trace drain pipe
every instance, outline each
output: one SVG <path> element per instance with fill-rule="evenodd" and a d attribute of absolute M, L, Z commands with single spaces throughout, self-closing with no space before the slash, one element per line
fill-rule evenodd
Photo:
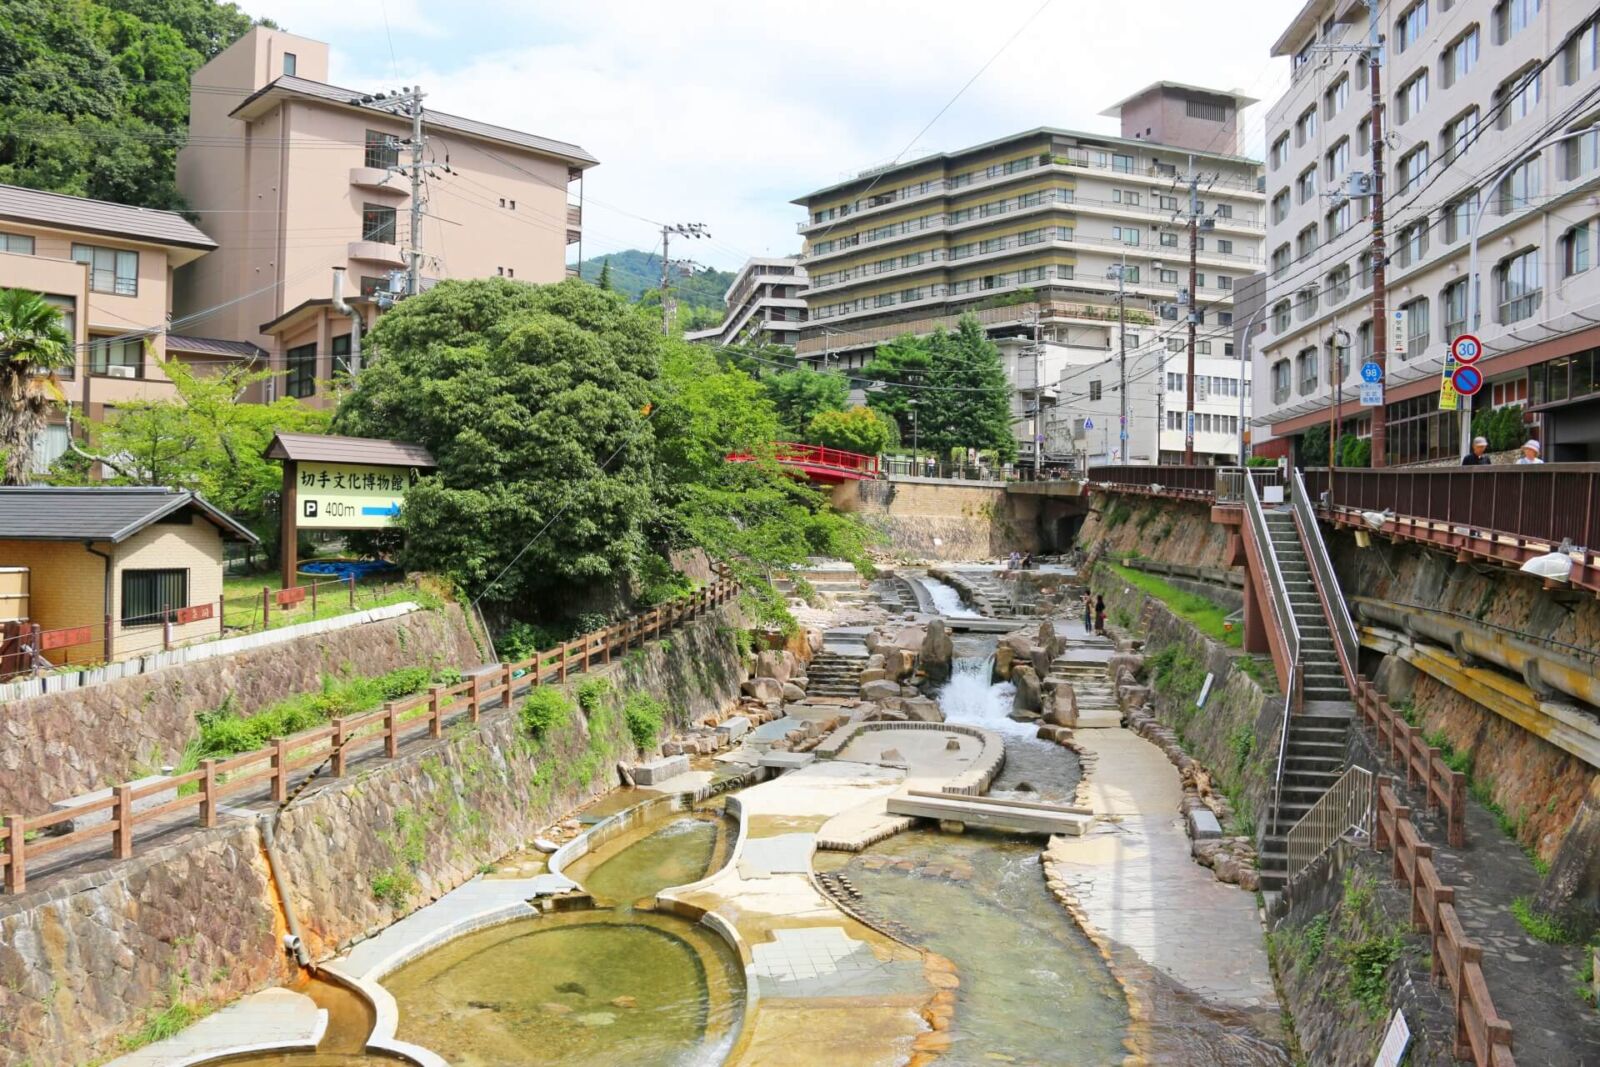
<path fill-rule="evenodd" d="M 275 844 L 275 828 L 279 812 L 261 814 L 258 818 L 258 824 L 269 869 L 285 917 L 287 932 L 283 940 L 284 950 L 294 955 L 299 966 L 311 970 L 311 961 L 303 940 L 291 898 L 277 856 Z"/>
<path fill-rule="evenodd" d="M 362 317 L 360 311 L 345 302 L 344 297 L 345 267 L 333 267 L 332 309 L 338 312 L 347 315 L 352 321 L 351 348 L 349 359 L 349 372 L 352 379 L 359 375 L 361 367 L 361 349 Z"/>

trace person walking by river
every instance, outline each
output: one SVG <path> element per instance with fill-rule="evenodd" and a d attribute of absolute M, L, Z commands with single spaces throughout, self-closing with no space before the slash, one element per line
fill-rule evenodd
<path fill-rule="evenodd" d="M 1092 631 L 1093 621 L 1093 600 L 1090 593 L 1086 592 L 1082 597 L 1083 619 L 1084 631 L 1086 635 Z"/>
<path fill-rule="evenodd" d="M 1105 635 L 1105 604 L 1103 595 L 1097 595 L 1095 599 L 1095 632 L 1101 635 Z"/>

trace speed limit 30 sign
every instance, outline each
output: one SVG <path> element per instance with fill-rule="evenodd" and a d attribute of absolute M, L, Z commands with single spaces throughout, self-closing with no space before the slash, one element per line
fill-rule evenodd
<path fill-rule="evenodd" d="M 1482 353 L 1482 344 L 1476 336 L 1469 334 L 1462 334 L 1453 339 L 1449 351 L 1457 363 L 1465 365 L 1475 363 Z"/>

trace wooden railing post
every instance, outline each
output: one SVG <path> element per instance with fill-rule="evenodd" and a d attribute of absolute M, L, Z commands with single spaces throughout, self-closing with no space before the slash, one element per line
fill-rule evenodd
<path fill-rule="evenodd" d="M 287 738 L 280 737 L 273 740 L 273 752 L 271 759 L 273 774 L 271 781 L 272 802 L 281 805 L 287 802 L 290 767 L 289 762 L 290 750 Z"/>
<path fill-rule="evenodd" d="M 332 751 L 330 759 L 330 774 L 334 777 L 344 777 L 346 765 L 345 745 L 347 734 L 346 720 L 344 716 L 334 719 L 333 726 Z"/>
<path fill-rule="evenodd" d="M 611 663 L 611 647 L 619 627 L 614 625 L 608 627 L 602 631 L 602 658 L 603 664 L 608 665 Z"/>
<path fill-rule="evenodd" d="M 350 610 L 354 611 L 356 607 L 356 586 L 354 573 L 347 574 L 347 587 Z"/>
<path fill-rule="evenodd" d="M 1466 776 L 1463 772 L 1451 771 L 1447 787 L 1449 798 L 1449 809 L 1447 823 L 1447 841 L 1453 847 L 1465 847 L 1465 833 L 1464 829 L 1467 792 Z"/>
<path fill-rule="evenodd" d="M 317 591 L 319 583 L 314 580 L 310 583 L 310 595 L 312 610 L 312 618 L 315 619 L 317 615 L 317 602 L 318 596 Z"/>
<path fill-rule="evenodd" d="M 200 781 L 200 822 L 203 827 L 213 827 L 217 824 L 218 806 L 217 787 L 215 766 L 218 761 L 213 757 L 201 761 L 202 777 Z"/>
<path fill-rule="evenodd" d="M 113 859 L 129 859 L 133 854 L 134 816 L 132 790 L 132 785 L 123 784 L 114 788 L 115 803 L 112 812 L 113 832 L 112 845 Z"/>
<path fill-rule="evenodd" d="M 269 588 L 263 585 L 262 591 L 263 625 L 262 630 L 270 629 L 270 608 L 271 596 Z"/>
<path fill-rule="evenodd" d="M 217 609 L 218 627 L 218 632 L 220 638 L 226 636 L 226 621 L 225 614 L 226 600 L 225 596 L 219 596 Z"/>
<path fill-rule="evenodd" d="M 5 889 L 10 894 L 18 894 L 24 891 L 26 883 L 25 866 L 25 817 L 18 814 L 6 815 L 8 861 L 5 871 Z"/>
<path fill-rule="evenodd" d="M 442 721 L 441 696 L 445 687 L 441 685 L 434 685 L 429 688 L 428 710 L 429 724 L 429 737 L 435 739 L 442 737 Z"/>
<path fill-rule="evenodd" d="M 563 683 L 567 680 L 567 663 L 570 650 L 570 643 L 563 643 L 559 648 L 558 680 Z"/>
<path fill-rule="evenodd" d="M 506 710 L 512 710 L 514 706 L 514 687 L 515 677 L 513 664 L 507 662 L 502 665 L 502 682 L 504 690 L 502 701 L 502 707 Z"/>
<path fill-rule="evenodd" d="M 394 700 L 384 704 L 385 754 L 386 758 L 393 759 L 398 756 L 398 717 Z"/>
<path fill-rule="evenodd" d="M 472 677 L 469 699 L 469 720 L 473 723 L 479 722 L 481 715 L 481 702 L 482 674 L 477 674 Z"/>

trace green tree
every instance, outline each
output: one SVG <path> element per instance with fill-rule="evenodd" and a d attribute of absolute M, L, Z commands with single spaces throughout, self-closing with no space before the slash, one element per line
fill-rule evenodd
<path fill-rule="evenodd" d="M 884 453 L 899 442 L 893 422 L 869 408 L 858 406 L 845 411 L 825 411 L 818 414 L 811 421 L 806 439 L 810 442 L 828 447 L 874 456 Z"/>
<path fill-rule="evenodd" d="M 725 308 L 703 306 L 680 306 L 677 310 L 673 323 L 675 333 L 680 336 L 684 333 L 706 329 L 720 325 L 725 317 Z"/>
<path fill-rule="evenodd" d="M 645 552 L 645 531 L 653 516 L 654 442 L 648 422 L 663 341 L 653 320 L 627 307 L 620 297 L 574 280 L 538 287 L 502 279 L 445 282 L 404 302 L 380 319 L 369 338 L 374 359 L 339 406 L 335 430 L 359 436 L 396 437 L 430 448 L 440 468 L 408 491 L 403 522 L 406 566 L 448 574 L 470 592 L 530 615 L 592 585 L 620 582 L 636 570 Z"/>
<path fill-rule="evenodd" d="M 241 396 L 275 372 L 233 366 L 217 374 L 198 373 L 178 360 L 167 360 L 161 368 L 174 385 L 176 395 L 169 399 L 131 401 L 119 404 L 106 420 L 89 424 L 89 447 L 77 450 L 80 457 L 99 461 L 112 483 L 171 486 L 195 490 L 219 508 L 252 527 L 269 545 L 276 542 L 277 495 L 283 482 L 280 464 L 263 456 L 273 436 L 279 432 L 320 433 L 327 429 L 329 414 L 284 397 L 270 404 L 241 402 Z"/>
<path fill-rule="evenodd" d="M 864 568 L 868 531 L 856 519 L 834 512 L 823 495 L 790 475 L 772 458 L 778 418 L 760 385 L 740 371 L 719 366 L 715 356 L 702 346 L 667 341 L 652 425 L 656 436 L 659 477 L 657 524 L 653 539 L 659 550 L 695 545 L 732 567 L 761 619 L 789 626 L 793 622 L 770 580 L 773 571 L 803 562 L 808 555 L 825 555 L 850 560 Z M 750 457 L 744 462 L 728 462 L 728 455 Z"/>
<path fill-rule="evenodd" d="M 4 461 L 4 484 L 27 485 L 33 468 L 35 444 L 46 423 L 51 406 L 64 400 L 55 372 L 72 366 L 75 361 L 74 340 L 65 328 L 61 312 L 39 294 L 20 289 L 0 290 L 0 454 Z"/>
<path fill-rule="evenodd" d="M 0 182 L 153 207 L 182 207 L 175 181 L 175 154 L 187 131 L 190 75 L 250 27 L 250 19 L 234 5 L 204 0 L 69 0 L 0 0 L 0 131 Z"/>
<path fill-rule="evenodd" d="M 932 363 L 932 339 L 906 334 L 878 347 L 873 356 L 862 368 L 861 377 L 868 380 L 867 405 L 898 423 L 902 440 L 913 436 L 912 409 L 921 405 Z"/>
<path fill-rule="evenodd" d="M 613 291 L 609 257 L 602 261 L 602 265 L 596 281 L 597 287 L 605 291 Z"/>
<path fill-rule="evenodd" d="M 719 362 L 726 366 L 734 367 L 753 377 L 763 381 L 796 369 L 798 364 L 792 347 L 771 342 L 762 334 L 720 346 L 717 350 Z"/>
<path fill-rule="evenodd" d="M 1016 459 L 1015 437 L 1011 426 L 1010 389 L 997 347 L 989 340 L 974 316 L 963 316 L 955 332 L 937 331 L 924 339 L 906 335 L 878 348 L 873 359 L 863 369 L 862 376 L 876 381 L 868 395 L 868 405 L 897 422 L 902 440 L 913 435 L 919 446 L 941 452 L 971 448 L 993 452 L 1002 462 Z M 916 426 L 911 426 L 911 408 L 916 405 Z"/>
<path fill-rule="evenodd" d="M 848 406 L 849 384 L 845 376 L 835 373 L 820 373 L 808 367 L 770 374 L 762 380 L 762 386 L 776 413 L 780 433 L 788 440 L 804 440 L 814 418 L 822 412 L 843 412 Z"/>

